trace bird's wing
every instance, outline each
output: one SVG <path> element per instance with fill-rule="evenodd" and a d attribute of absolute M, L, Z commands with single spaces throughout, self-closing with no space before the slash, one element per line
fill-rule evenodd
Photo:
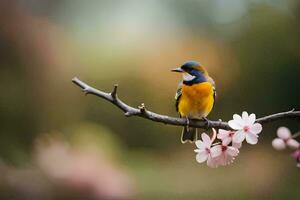
<path fill-rule="evenodd" d="M 182 93 L 182 82 L 180 82 L 177 89 L 175 96 L 176 104 L 175 103 L 176 109 L 177 113 L 179 111 L 178 107 L 179 103 Z"/>
<path fill-rule="evenodd" d="M 216 96 L 217 96 L 215 83 L 213 79 L 210 77 L 207 78 L 208 82 L 210 82 L 212 84 L 213 88 L 214 95 L 213 93 L 214 100 L 214 104 L 213 107 L 215 104 Z"/>

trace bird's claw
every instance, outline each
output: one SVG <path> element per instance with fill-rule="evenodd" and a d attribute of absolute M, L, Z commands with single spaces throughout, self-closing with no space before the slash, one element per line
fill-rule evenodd
<path fill-rule="evenodd" d="M 205 117 L 202 118 L 206 125 L 206 130 L 208 130 L 210 126 L 210 121 Z"/>
<path fill-rule="evenodd" d="M 188 117 L 186 117 L 186 121 L 187 125 L 186 128 L 187 126 L 187 131 L 189 131 L 189 128 L 190 122 Z"/>

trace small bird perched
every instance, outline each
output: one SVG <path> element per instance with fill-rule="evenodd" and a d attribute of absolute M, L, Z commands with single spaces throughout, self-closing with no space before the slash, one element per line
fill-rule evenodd
<path fill-rule="evenodd" d="M 206 117 L 211 111 L 214 105 L 215 101 L 216 94 L 214 81 L 208 74 L 204 67 L 197 62 L 193 61 L 188 61 L 178 68 L 171 70 L 174 72 L 178 72 L 183 74 L 183 80 L 179 84 L 175 97 L 176 101 L 176 109 L 182 119 L 184 116 L 187 120 L 188 125 L 189 123 L 189 119 L 202 119 L 207 120 Z M 188 141 L 193 142 L 197 140 L 197 128 L 192 128 L 187 125 L 183 130 L 181 138 L 181 142 L 184 143 Z"/>

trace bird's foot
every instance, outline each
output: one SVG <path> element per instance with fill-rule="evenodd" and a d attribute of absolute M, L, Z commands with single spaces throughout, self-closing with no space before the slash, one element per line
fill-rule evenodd
<path fill-rule="evenodd" d="M 186 121 L 187 125 L 186 128 L 187 126 L 187 130 L 189 133 L 189 129 L 190 121 L 188 117 L 186 117 Z"/>
<path fill-rule="evenodd" d="M 210 121 L 205 117 L 202 118 L 205 123 L 206 127 L 206 129 L 207 131 L 210 127 Z"/>

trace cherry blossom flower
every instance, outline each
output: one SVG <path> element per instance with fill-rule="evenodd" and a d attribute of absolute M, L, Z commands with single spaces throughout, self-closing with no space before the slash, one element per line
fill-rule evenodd
<path fill-rule="evenodd" d="M 202 133 L 201 138 L 203 140 L 197 140 L 195 143 L 198 149 L 193 150 L 197 153 L 196 158 L 197 162 L 200 163 L 207 161 L 207 165 L 210 167 L 215 168 L 218 166 L 216 160 L 213 158 L 218 156 L 222 153 L 216 148 L 211 146 L 215 138 L 215 136 L 213 136 L 212 140 L 206 133 Z M 214 135 L 216 134 L 215 130 L 212 131 L 214 131 Z"/>
<path fill-rule="evenodd" d="M 213 143 L 216 138 L 216 132 L 213 128 L 213 135 L 211 139 L 205 132 L 201 136 L 202 140 L 197 140 L 195 145 L 199 148 L 194 151 L 197 153 L 196 158 L 197 162 L 202 163 L 206 161 L 208 166 L 213 168 L 217 168 L 219 165 L 224 166 L 229 164 L 233 162 L 236 156 L 238 155 L 239 151 L 236 147 L 232 146 L 228 146 L 229 143 L 228 140 L 224 140 L 221 145 L 218 143 L 213 144 Z M 221 135 L 218 137 L 225 138 L 228 134 L 224 132 L 226 131 L 221 131 Z"/>
<path fill-rule="evenodd" d="M 221 140 L 224 145 L 226 145 L 230 144 L 232 142 L 232 144 L 232 146 L 239 149 L 239 147 L 240 149 L 242 144 L 241 143 L 237 143 L 233 142 L 231 141 L 233 140 L 232 139 L 236 132 L 231 130 L 229 130 L 219 129 L 218 133 L 217 138 Z"/>
<path fill-rule="evenodd" d="M 290 147 L 292 149 L 298 149 L 300 145 L 298 141 L 292 138 L 292 137 L 291 133 L 289 129 L 285 127 L 280 127 L 279 129 L 278 127 L 277 134 L 278 138 L 275 138 L 272 142 L 272 146 L 277 150 L 282 150 L 286 148 L 286 146 Z"/>
<path fill-rule="evenodd" d="M 300 167 L 300 149 L 298 149 L 292 153 L 292 157 L 296 160 L 297 164 L 297 167 Z"/>
<path fill-rule="evenodd" d="M 218 139 L 222 140 L 222 143 L 226 145 L 230 144 L 232 141 L 232 139 L 235 133 L 235 131 L 230 130 L 228 131 L 223 129 L 219 129 L 217 137 Z"/>
<path fill-rule="evenodd" d="M 234 160 L 236 156 L 237 156 L 239 152 L 238 148 L 237 148 L 233 146 L 228 146 L 227 141 L 223 141 L 221 145 L 217 145 L 212 148 L 212 157 L 217 165 L 225 166 L 231 164 Z"/>
<path fill-rule="evenodd" d="M 248 113 L 244 111 L 241 116 L 236 114 L 233 115 L 233 120 L 228 121 L 229 126 L 233 129 L 238 131 L 233 135 L 232 140 L 235 143 L 241 144 L 246 138 L 247 143 L 252 144 L 257 144 L 258 140 L 258 135 L 262 130 L 262 125 L 258 123 L 255 123 L 256 118 L 256 114 L 252 114 L 248 115 Z"/>

